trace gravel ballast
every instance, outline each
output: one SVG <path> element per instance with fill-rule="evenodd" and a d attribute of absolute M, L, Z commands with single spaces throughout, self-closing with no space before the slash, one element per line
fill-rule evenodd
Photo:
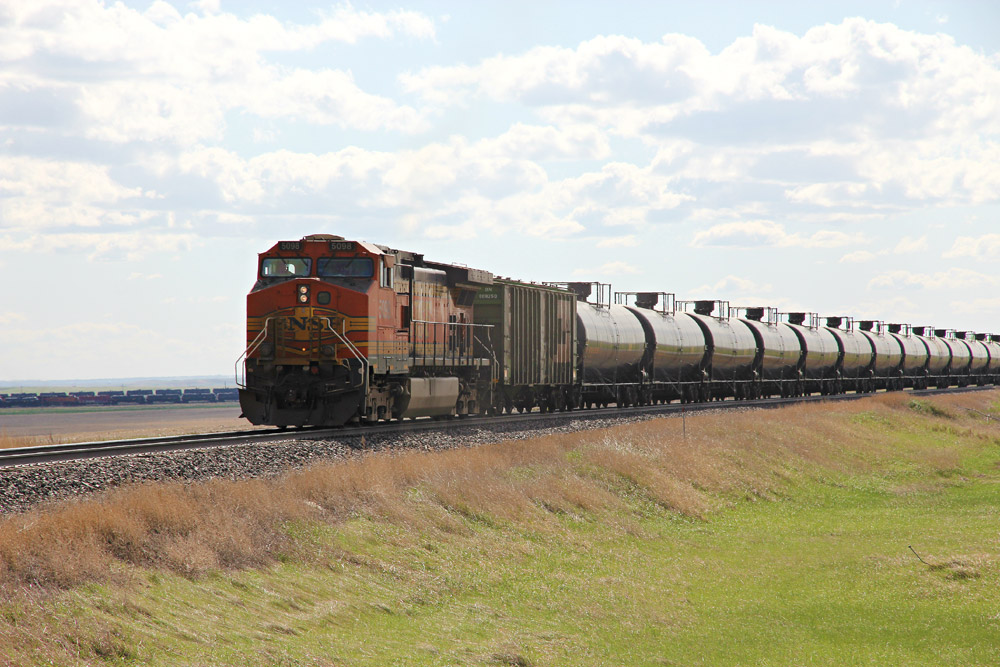
<path fill-rule="evenodd" d="M 314 463 L 335 461 L 387 450 L 437 450 L 473 447 L 556 434 L 604 428 L 661 417 L 657 415 L 624 415 L 620 418 L 562 417 L 554 416 L 543 425 L 523 422 L 485 426 L 468 423 L 450 423 L 438 429 L 404 433 L 380 434 L 377 429 L 365 435 L 323 440 L 293 439 L 164 453 L 113 456 L 66 462 L 0 468 L 0 515 L 22 512 L 41 503 L 77 498 L 128 484 L 156 481 L 183 481 L 194 482 L 217 478 L 233 480 L 276 476 L 291 469 L 302 468 Z"/>

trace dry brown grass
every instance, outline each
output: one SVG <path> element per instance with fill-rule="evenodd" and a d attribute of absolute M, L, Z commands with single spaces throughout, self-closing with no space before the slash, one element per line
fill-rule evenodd
<path fill-rule="evenodd" d="M 961 451 L 927 444 L 900 451 L 887 434 L 919 424 L 941 425 L 943 435 L 967 435 L 999 441 L 1000 425 L 977 417 L 965 408 L 986 412 L 999 396 L 994 392 L 932 400 L 951 416 L 929 416 L 911 408 L 904 397 L 883 396 L 848 404 L 805 405 L 781 410 L 687 417 L 687 438 L 683 438 L 679 419 L 664 419 L 603 430 L 552 436 L 468 449 L 372 455 L 341 463 L 318 465 L 268 481 L 145 484 L 118 489 L 87 499 L 44 507 L 0 521 L 0 580 L 8 590 L 28 584 L 63 588 L 92 580 L 106 580 L 125 565 L 162 567 L 194 578 L 214 569 L 253 567 L 269 563 L 293 546 L 286 529 L 290 522 L 337 522 L 359 515 L 377 516 L 424 531 L 467 532 L 470 519 L 492 525 L 515 520 L 551 522 L 554 515 L 607 516 L 626 503 L 646 503 L 692 518 L 704 517 L 720 506 L 745 498 L 771 498 L 803 476 L 838 474 L 877 466 L 883 459 L 906 460 L 929 471 L 955 468 Z"/>
<path fill-rule="evenodd" d="M 0 449 L 24 447 L 56 444 L 56 440 L 52 435 L 20 436 L 13 436 L 0 432 Z"/>

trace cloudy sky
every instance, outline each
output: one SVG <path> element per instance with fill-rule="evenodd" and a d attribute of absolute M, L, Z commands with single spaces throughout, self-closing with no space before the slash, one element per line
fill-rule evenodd
<path fill-rule="evenodd" d="M 1000 333 L 1000 3 L 919 1 L 763 2 L 418 2 L 338 4 L 217 0 L 187 1 L 1 0 L 0 22 L 0 380 L 230 374 L 242 349 L 245 295 L 254 281 L 256 254 L 278 241 L 320 232 L 367 240 L 528 280 L 610 281 L 617 290 L 654 290 L 730 302 Z"/>

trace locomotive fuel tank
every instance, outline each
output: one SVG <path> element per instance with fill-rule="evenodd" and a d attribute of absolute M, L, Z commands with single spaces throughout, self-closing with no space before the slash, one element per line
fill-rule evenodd
<path fill-rule="evenodd" d="M 738 320 L 748 327 L 754 337 L 758 352 L 757 364 L 760 369 L 762 379 L 770 380 L 795 378 L 805 360 L 802 354 L 802 345 L 798 337 L 787 327 L 771 322 L 763 322 L 764 308 L 749 308 L 746 317 Z"/>
<path fill-rule="evenodd" d="M 836 317 L 827 318 L 827 328 L 837 340 L 842 354 L 841 369 L 844 378 L 861 378 L 873 367 L 875 360 L 875 349 L 871 341 L 860 333 L 847 328 L 841 328 L 844 318 Z"/>
<path fill-rule="evenodd" d="M 706 342 L 704 333 L 695 321 L 674 313 L 653 310 L 651 306 L 643 308 L 638 301 L 636 307 L 627 307 L 635 316 L 646 331 L 651 350 L 651 378 L 657 382 L 688 381 L 698 379 L 706 363 Z"/>
<path fill-rule="evenodd" d="M 804 352 L 804 361 L 803 372 L 805 379 L 816 380 L 832 376 L 836 369 L 840 356 L 840 348 L 836 337 L 827 329 L 821 327 L 805 324 L 806 313 L 789 313 L 789 322 L 784 324 L 799 338 L 800 345 Z"/>
<path fill-rule="evenodd" d="M 927 327 L 914 327 L 913 331 L 918 339 L 923 342 L 927 350 L 929 359 L 928 360 L 927 371 L 929 375 L 940 375 L 946 370 L 951 362 L 951 348 L 940 338 L 933 335 L 926 335 L 931 333 Z"/>
<path fill-rule="evenodd" d="M 621 305 L 598 305 L 579 300 L 577 306 L 578 356 L 582 364 L 584 383 L 638 382 L 647 345 L 646 335 L 640 322 L 629 309 Z"/>
<path fill-rule="evenodd" d="M 875 353 L 875 362 L 874 369 L 876 377 L 883 378 L 893 376 L 902 368 L 904 350 L 898 339 L 887 334 L 882 324 L 871 321 L 863 321 L 860 326 L 860 334 L 869 339 Z"/>
<path fill-rule="evenodd" d="M 752 378 L 753 368 L 757 350 L 753 334 L 744 322 L 711 316 L 714 309 L 714 301 L 698 301 L 696 305 L 695 313 L 682 313 L 687 317 L 695 321 L 705 336 L 707 351 L 706 355 L 707 363 L 711 368 L 711 379 L 720 381 L 731 380 L 747 380 Z"/>

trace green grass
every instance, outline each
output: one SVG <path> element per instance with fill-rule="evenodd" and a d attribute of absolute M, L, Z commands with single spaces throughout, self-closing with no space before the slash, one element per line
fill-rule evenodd
<path fill-rule="evenodd" d="M 71 656 L 61 664 L 240 665 L 839 665 L 996 665 L 1000 654 L 1000 437 L 925 409 L 905 416 L 881 410 L 846 416 L 858 438 L 878 437 L 886 447 L 866 453 L 866 466 L 852 469 L 795 467 L 780 471 L 787 478 L 770 494 L 732 493 L 702 521 L 672 512 L 641 486 L 621 479 L 615 491 L 620 503 L 592 511 L 552 506 L 521 517 L 444 508 L 427 488 L 412 487 L 406 498 L 410 521 L 360 510 L 338 522 L 293 521 L 283 526 L 290 545 L 273 566 L 257 570 L 219 571 L 194 579 L 146 568 L 124 567 L 113 580 L 55 593 L 17 597 L 0 605 L 0 630 L 15 628 L 63 648 L 51 655 Z M 523 480 L 541 476 L 540 468 L 515 466 L 508 475 Z M 572 450 L 565 466 L 589 475 L 585 461 Z M 934 450 L 933 466 L 911 454 Z"/>
<path fill-rule="evenodd" d="M 466 519 L 467 536 L 415 535 L 395 525 L 356 519 L 335 530 L 313 527 L 293 529 L 300 544 L 344 549 L 342 556 L 318 565 L 294 558 L 267 571 L 212 575 L 197 582 L 171 575 L 156 575 L 129 592 L 97 586 L 76 594 L 63 610 L 118 629 L 102 639 L 117 661 L 132 656 L 154 664 L 274 664 L 427 665 L 449 664 L 880 665 L 994 664 L 1000 654 L 996 555 L 1000 508 L 1000 487 L 995 476 L 902 494 L 863 478 L 837 485 L 813 483 L 776 502 L 745 503 L 704 523 L 664 515 L 645 518 L 629 529 L 580 517 L 560 516 L 542 531 L 515 525 L 486 527 Z M 909 549 L 910 545 L 934 567 L 922 564 Z"/>

